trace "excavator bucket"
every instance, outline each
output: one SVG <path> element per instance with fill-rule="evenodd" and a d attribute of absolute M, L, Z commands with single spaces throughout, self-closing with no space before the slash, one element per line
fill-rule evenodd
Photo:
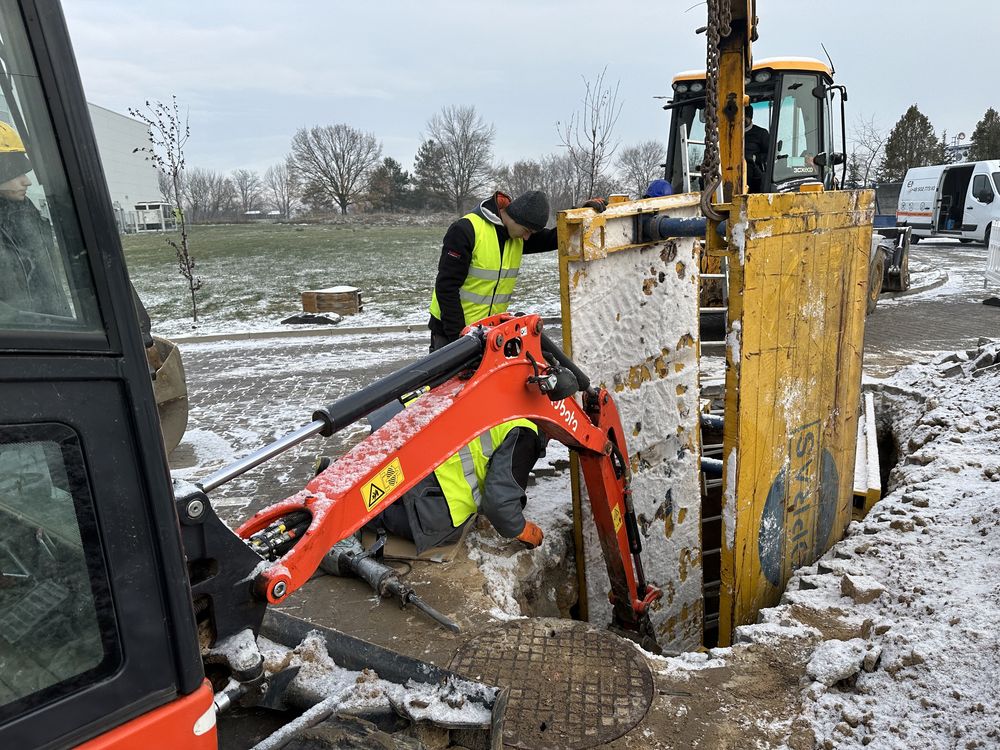
<path fill-rule="evenodd" d="M 179 348 L 176 344 L 162 337 L 153 336 L 153 344 L 147 351 L 147 358 L 153 371 L 153 388 L 159 416 L 164 445 L 168 456 L 180 442 L 186 429 L 188 417 L 188 393 L 183 365 Z"/>

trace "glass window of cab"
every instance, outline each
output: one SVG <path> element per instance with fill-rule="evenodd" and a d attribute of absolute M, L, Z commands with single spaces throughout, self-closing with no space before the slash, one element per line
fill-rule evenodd
<path fill-rule="evenodd" d="M 0 339 L 12 332 L 31 332 L 27 346 L 44 347 L 47 334 L 103 333 L 94 291 L 93 279 L 48 109 L 20 16 L 13 2 L 0 2 L 0 271 Z"/>

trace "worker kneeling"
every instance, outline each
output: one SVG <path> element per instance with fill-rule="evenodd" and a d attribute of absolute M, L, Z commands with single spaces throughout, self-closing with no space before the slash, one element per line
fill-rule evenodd
<path fill-rule="evenodd" d="M 523 511 L 527 501 L 526 490 L 529 474 L 538 458 L 544 453 L 544 442 L 535 424 L 525 419 L 516 419 L 501 424 L 483 433 L 449 458 L 366 526 L 371 532 L 383 531 L 413 541 L 418 554 L 433 547 L 454 542 L 461 537 L 465 527 L 478 513 L 484 514 L 499 534 L 510 539 L 516 539 L 533 549 L 541 544 L 544 535 L 537 525 L 525 519 Z"/>

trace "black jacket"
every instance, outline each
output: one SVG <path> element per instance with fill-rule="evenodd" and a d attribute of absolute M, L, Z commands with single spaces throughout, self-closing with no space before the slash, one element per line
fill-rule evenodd
<path fill-rule="evenodd" d="M 750 192 L 761 192 L 766 174 L 769 145 L 769 132 L 764 128 L 757 125 L 751 125 L 744 138 L 745 159 L 747 164 L 747 174 L 748 188 Z"/>
<path fill-rule="evenodd" d="M 467 323 L 464 319 L 459 293 L 470 268 L 475 240 L 474 228 L 471 222 L 463 217 L 454 222 L 449 228 L 444 238 L 434 289 L 441 309 L 441 320 L 430 315 L 429 326 L 434 339 L 446 343 L 456 340 Z M 499 218 L 498 195 L 509 203 L 509 197 L 498 192 L 480 204 L 474 211 L 495 226 L 501 254 L 509 235 Z M 556 227 L 535 232 L 524 244 L 523 253 L 530 254 L 557 249 L 557 236 Z"/>
<path fill-rule="evenodd" d="M 65 316 L 71 315 L 72 311 L 62 284 L 66 274 L 56 254 L 51 226 L 30 200 L 13 201 L 0 197 L 0 292 L 0 316 L 15 315 L 17 311 Z"/>

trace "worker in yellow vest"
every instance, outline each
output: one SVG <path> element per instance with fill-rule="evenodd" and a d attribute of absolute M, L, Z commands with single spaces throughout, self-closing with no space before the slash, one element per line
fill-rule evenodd
<path fill-rule="evenodd" d="M 497 191 L 475 209 L 453 223 L 444 237 L 430 309 L 431 352 L 457 339 L 464 327 L 484 318 L 507 311 L 520 268 L 522 255 L 553 250 L 557 247 L 556 228 L 546 229 L 550 211 L 547 196 L 541 191 L 528 191 L 513 200 L 505 193 Z"/>
<path fill-rule="evenodd" d="M 543 542 L 543 532 L 536 524 L 526 519 L 523 513 L 527 500 L 526 489 L 530 472 L 538 458 L 544 453 L 544 443 L 535 424 L 526 419 L 516 419 L 501 424 L 481 434 L 439 466 L 435 470 L 368 524 L 370 530 L 387 532 L 414 542 L 418 552 L 457 540 L 468 523 L 478 514 L 484 515 L 502 537 L 519 541 L 529 548 L 538 547 Z M 375 430 L 402 408 L 397 403 L 368 417 Z"/>

